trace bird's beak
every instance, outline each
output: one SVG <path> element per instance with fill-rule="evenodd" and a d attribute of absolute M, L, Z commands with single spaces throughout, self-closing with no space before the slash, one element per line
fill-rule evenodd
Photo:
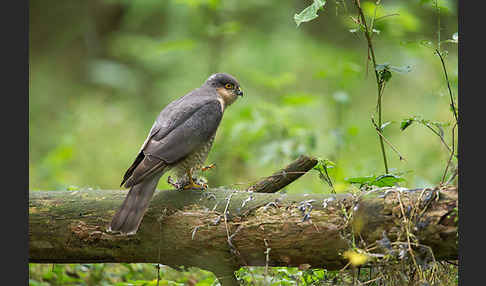
<path fill-rule="evenodd" d="M 243 97 L 243 90 L 242 92 L 241 88 L 238 88 L 236 91 L 237 96 L 239 96 Z"/>

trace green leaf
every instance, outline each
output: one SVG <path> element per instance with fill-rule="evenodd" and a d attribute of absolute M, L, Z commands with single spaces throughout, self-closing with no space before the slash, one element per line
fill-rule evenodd
<path fill-rule="evenodd" d="M 381 71 L 388 70 L 390 66 L 390 64 L 389 63 L 385 63 L 383 64 L 377 64 L 375 70 L 379 72 Z"/>
<path fill-rule="evenodd" d="M 456 42 L 458 42 L 458 32 L 454 33 L 452 36 L 452 40 Z"/>
<path fill-rule="evenodd" d="M 80 189 L 79 186 L 71 185 L 67 187 L 67 190 L 70 191 L 76 191 Z"/>
<path fill-rule="evenodd" d="M 392 71 L 400 73 L 407 73 L 411 71 L 411 66 L 409 65 L 400 67 L 393 66 L 389 66 L 389 69 Z"/>
<path fill-rule="evenodd" d="M 442 42 L 453 43 L 457 44 L 458 42 L 458 34 L 457 32 L 453 34 L 451 39 L 448 39 Z"/>
<path fill-rule="evenodd" d="M 421 42 L 420 40 L 420 45 L 421 45 L 428 48 L 434 48 L 434 45 L 432 41 L 426 40 L 422 40 Z"/>
<path fill-rule="evenodd" d="M 380 74 L 382 81 L 388 82 L 391 79 L 392 75 L 390 71 L 389 70 L 385 70 L 380 73 Z"/>
<path fill-rule="evenodd" d="M 446 123 L 424 119 L 422 117 L 418 116 L 414 116 L 409 118 L 408 118 L 401 121 L 401 125 L 400 128 L 402 131 L 412 124 L 413 122 L 417 122 L 418 124 L 431 128 L 434 126 L 438 129 L 436 131 L 442 136 L 444 135 L 444 131 L 443 127 L 451 125 L 449 124 L 451 123 Z"/>
<path fill-rule="evenodd" d="M 354 184 L 362 184 L 360 185 L 370 184 L 374 181 L 376 177 L 374 176 L 365 176 L 363 177 L 344 178 L 346 182 Z"/>
<path fill-rule="evenodd" d="M 435 122 L 432 124 L 436 126 L 441 137 L 445 136 L 444 135 L 444 130 L 442 126 L 442 124 Z"/>
<path fill-rule="evenodd" d="M 334 168 L 335 164 L 335 163 L 327 159 L 325 159 L 317 158 L 318 162 L 313 168 L 313 169 L 318 171 L 320 179 L 326 182 L 330 187 L 332 191 L 332 193 L 336 193 L 331 179 L 328 172 L 329 169 Z"/>
<path fill-rule="evenodd" d="M 376 178 L 371 184 L 380 187 L 391 187 L 395 185 L 396 183 L 401 182 L 406 180 L 398 176 L 389 174 L 385 174 L 387 175 L 382 175 Z"/>
<path fill-rule="evenodd" d="M 303 22 L 307 22 L 312 20 L 318 17 L 317 12 L 320 9 L 325 5 L 326 1 L 324 0 L 314 0 L 313 4 L 304 9 L 301 13 L 297 14 L 294 15 L 294 19 L 297 25 L 297 27 Z"/>
<path fill-rule="evenodd" d="M 375 69 L 379 72 L 390 71 L 401 73 L 407 73 L 411 71 L 411 66 L 409 65 L 399 67 L 390 65 L 389 63 L 385 63 L 383 64 L 377 64 Z"/>
<path fill-rule="evenodd" d="M 380 128 L 381 130 L 382 131 L 383 131 L 385 127 L 392 123 L 392 121 L 388 121 L 384 123 L 383 123 Z"/>
<path fill-rule="evenodd" d="M 314 169 L 327 168 L 333 168 L 335 165 L 336 164 L 332 161 L 331 160 L 318 158 L 318 162 L 315 166 Z"/>
<path fill-rule="evenodd" d="M 403 131 L 412 124 L 415 120 L 414 118 L 410 118 L 402 120 L 401 124 L 400 125 L 400 130 Z"/>
<path fill-rule="evenodd" d="M 381 187 L 389 187 L 394 186 L 396 183 L 401 182 L 406 180 L 396 175 L 390 174 L 384 174 L 386 175 L 374 176 L 367 176 L 350 178 L 346 178 L 345 181 L 346 181 L 353 184 L 368 185 L 372 186 L 370 185 Z"/>

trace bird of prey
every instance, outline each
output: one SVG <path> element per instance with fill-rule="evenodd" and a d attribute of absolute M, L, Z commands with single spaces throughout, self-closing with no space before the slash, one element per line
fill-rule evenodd
<path fill-rule="evenodd" d="M 199 87 L 167 105 L 160 113 L 153 125 L 135 160 L 125 173 L 121 184 L 130 189 L 121 206 L 112 219 L 108 231 L 134 235 L 137 231 L 160 178 L 169 170 L 173 170 L 182 189 L 201 188 L 194 180 L 192 173 L 202 167 L 212 146 L 216 131 L 226 108 L 237 100 L 243 93 L 236 78 L 226 73 L 217 73 L 212 75 Z"/>

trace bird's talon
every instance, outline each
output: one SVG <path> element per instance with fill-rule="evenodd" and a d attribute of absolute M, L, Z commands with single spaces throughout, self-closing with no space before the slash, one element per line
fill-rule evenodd
<path fill-rule="evenodd" d="M 201 169 L 202 171 L 206 171 L 211 169 L 215 167 L 216 165 L 213 163 L 207 166 L 202 167 Z"/>
<path fill-rule="evenodd" d="M 205 188 L 201 185 L 197 184 L 193 182 L 194 183 L 190 183 L 184 186 L 183 188 L 184 190 L 191 189 L 201 189 L 201 190 Z"/>
<path fill-rule="evenodd" d="M 179 183 L 174 181 L 171 176 L 168 176 L 167 182 L 175 188 L 177 189 L 175 190 L 180 190 L 182 189 L 182 185 Z"/>

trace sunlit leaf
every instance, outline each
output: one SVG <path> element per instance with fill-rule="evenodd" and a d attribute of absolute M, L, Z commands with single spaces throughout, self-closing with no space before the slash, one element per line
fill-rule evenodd
<path fill-rule="evenodd" d="M 399 67 L 390 65 L 389 63 L 386 63 L 382 64 L 377 64 L 375 70 L 379 72 L 380 76 L 383 81 L 388 81 L 390 80 L 392 76 L 391 71 L 401 73 L 407 73 L 411 71 L 411 66 L 409 65 Z"/>
<path fill-rule="evenodd" d="M 458 41 L 458 32 L 454 33 L 452 36 L 452 40 L 456 41 L 457 43 Z"/>
<path fill-rule="evenodd" d="M 378 71 L 383 71 L 389 69 L 390 65 L 389 63 L 386 63 L 382 64 L 377 64 L 375 70 Z"/>
<path fill-rule="evenodd" d="M 389 66 L 389 69 L 392 71 L 400 73 L 406 73 L 410 72 L 412 68 L 411 67 L 410 65 L 405 65 L 407 66 L 396 67 L 398 66 Z"/>
<path fill-rule="evenodd" d="M 380 126 L 380 129 L 383 131 L 385 127 L 392 123 L 392 121 L 388 121 L 384 123 Z"/>
<path fill-rule="evenodd" d="M 458 34 L 457 32 L 453 34 L 451 39 L 448 39 L 443 42 L 453 43 L 456 43 L 457 45 L 458 41 Z"/>
<path fill-rule="evenodd" d="M 314 0 L 313 4 L 304 9 L 301 13 L 297 14 L 294 15 L 294 19 L 298 27 L 302 22 L 307 22 L 312 20 L 318 17 L 317 11 L 322 8 L 325 5 L 326 1 L 324 0 Z"/>

